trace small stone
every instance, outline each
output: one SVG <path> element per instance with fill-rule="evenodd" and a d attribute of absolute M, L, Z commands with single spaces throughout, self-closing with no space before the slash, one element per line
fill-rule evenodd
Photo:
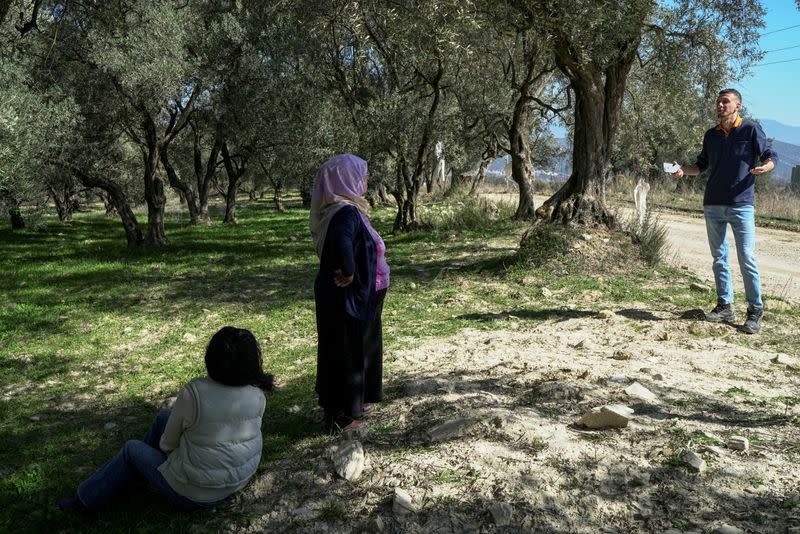
<path fill-rule="evenodd" d="M 606 320 L 611 318 L 615 315 L 613 311 L 607 309 L 603 309 L 598 312 L 597 317 L 600 319 L 606 319 Z"/>
<path fill-rule="evenodd" d="M 411 496 L 404 490 L 398 487 L 394 488 L 393 507 L 393 513 L 402 515 L 417 512 L 412 502 Z"/>
<path fill-rule="evenodd" d="M 587 234 L 585 233 L 581 235 L 581 238 L 585 241 L 591 241 L 592 237 L 590 234 Z"/>
<path fill-rule="evenodd" d="M 290 238 L 291 241 L 293 242 L 297 242 L 299 238 L 295 235 L 291 235 Z"/>
<path fill-rule="evenodd" d="M 294 405 L 290 407 L 286 410 L 291 414 L 297 414 L 301 412 L 301 407 L 298 405 Z"/>
<path fill-rule="evenodd" d="M 658 336 L 658 340 L 661 341 L 667 341 L 671 340 L 672 336 L 670 332 L 668 331 L 664 331 Z"/>
<path fill-rule="evenodd" d="M 28 417 L 30 418 L 28 419 L 33 422 L 39 422 L 41 419 L 41 417 L 37 415 L 36 415 Z"/>
<path fill-rule="evenodd" d="M 133 331 L 133 327 L 128 326 L 123 329 L 123 333 L 129 334 L 130 333 Z"/>
<path fill-rule="evenodd" d="M 743 436 L 733 435 L 727 440 L 726 446 L 731 449 L 741 451 L 748 451 L 750 446 L 748 438 Z"/>
<path fill-rule="evenodd" d="M 337 474 L 343 478 L 350 481 L 358 479 L 363 472 L 365 461 L 365 457 L 363 447 L 360 441 L 355 440 L 353 441 L 345 441 L 339 446 L 333 456 L 334 467 Z"/>
<path fill-rule="evenodd" d="M 690 289 L 701 292 L 707 293 L 711 291 L 711 288 L 707 285 L 696 282 L 694 282 L 690 285 Z"/>
<path fill-rule="evenodd" d="M 630 379 L 624 375 L 612 375 L 608 380 L 614 383 L 626 384 L 630 382 Z"/>
<path fill-rule="evenodd" d="M 796 362 L 787 356 L 783 354 L 779 354 L 770 360 L 773 363 L 781 364 L 793 369 L 797 367 Z"/>
<path fill-rule="evenodd" d="M 104 425 L 104 429 L 108 431 L 115 429 L 118 426 L 117 423 L 113 422 L 109 422 Z"/>
<path fill-rule="evenodd" d="M 550 290 L 546 287 L 542 287 L 541 289 L 541 293 L 544 298 L 550 298 L 553 294 L 551 290 Z"/>
<path fill-rule="evenodd" d="M 471 418 L 456 418 L 447 421 L 439 425 L 428 431 L 427 435 L 429 442 L 434 443 L 445 441 L 458 437 L 466 433 L 477 421 Z"/>
<path fill-rule="evenodd" d="M 189 343 L 193 343 L 197 341 L 197 337 L 193 334 L 189 333 L 185 333 L 183 337 L 183 340 Z"/>
<path fill-rule="evenodd" d="M 638 382 L 634 382 L 633 384 L 627 387 L 624 391 L 629 397 L 649 403 L 654 403 L 657 399 L 656 395 L 649 390 Z"/>
<path fill-rule="evenodd" d="M 538 280 L 534 277 L 530 276 L 526 276 L 520 280 L 520 284 L 524 286 L 531 286 L 536 284 Z"/>
<path fill-rule="evenodd" d="M 210 309 L 204 308 L 201 309 L 201 310 L 204 314 L 208 314 L 212 313 Z"/>
<path fill-rule="evenodd" d="M 632 354 L 626 351 L 622 350 L 618 350 L 613 353 L 612 358 L 616 360 L 625 361 L 631 360 L 633 356 L 632 355 Z"/>
<path fill-rule="evenodd" d="M 744 534 L 743 530 L 731 525 L 723 524 L 713 530 L 711 534 Z"/>
<path fill-rule="evenodd" d="M 685 450 L 680 456 L 680 460 L 692 471 L 698 473 L 702 473 L 707 469 L 707 465 L 705 461 L 699 455 L 694 452 L 689 450 Z"/>
<path fill-rule="evenodd" d="M 712 454 L 716 456 L 722 456 L 724 455 L 724 451 L 719 447 L 712 445 L 705 445 L 701 447 L 701 452 L 706 452 Z"/>
<path fill-rule="evenodd" d="M 662 374 L 660 373 L 656 373 L 652 375 L 652 379 L 656 381 L 663 381 L 664 378 Z"/>
<path fill-rule="evenodd" d="M 417 288 L 417 287 L 416 283 L 412 282 L 409 283 L 409 288 L 413 290 Z"/>
<path fill-rule="evenodd" d="M 490 512 L 497 526 L 506 526 L 510 524 L 513 514 L 513 509 L 510 504 L 503 502 L 497 502 L 490 506 Z"/>
<path fill-rule="evenodd" d="M 583 415 L 576 423 L 591 429 L 610 428 L 623 428 L 627 426 L 630 419 L 634 412 L 631 408 L 623 405 L 607 405 L 592 410 Z"/>
<path fill-rule="evenodd" d="M 404 390 L 407 396 L 415 396 L 433 393 L 446 387 L 446 382 L 438 379 L 423 379 L 419 380 L 414 380 L 404 384 Z"/>

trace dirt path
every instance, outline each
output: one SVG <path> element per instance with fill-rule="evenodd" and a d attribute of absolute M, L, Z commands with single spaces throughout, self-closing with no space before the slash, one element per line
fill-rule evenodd
<path fill-rule="evenodd" d="M 795 301 L 800 301 L 800 235 L 794 232 L 768 228 L 757 228 L 757 256 L 762 278 L 763 293 Z M 713 276 L 711 270 L 711 260 L 703 218 L 672 214 L 662 214 L 660 218 L 669 227 L 669 241 L 675 255 L 675 262 L 688 268 L 713 285 Z M 735 290 L 740 291 L 743 287 L 738 262 L 734 250 L 733 237 L 729 234 L 729 245 L 732 255 L 732 268 L 734 275 Z"/>
<path fill-rule="evenodd" d="M 800 302 L 800 234 L 793 232 L 770 228 L 759 228 L 757 230 L 757 254 L 762 280 L 764 294 L 783 298 L 795 302 Z M 713 275 L 711 269 L 711 257 L 708 247 L 705 226 L 702 217 L 667 213 L 660 213 L 660 219 L 669 229 L 669 239 L 673 263 L 687 268 L 713 287 Z M 729 244 L 731 251 L 732 267 L 736 292 L 744 290 L 732 236 L 729 232 Z M 512 203 L 517 201 L 517 193 L 511 194 L 491 194 L 490 198 Z M 536 196 L 535 200 L 537 207 L 548 198 Z M 624 210 L 625 214 L 633 210 Z"/>

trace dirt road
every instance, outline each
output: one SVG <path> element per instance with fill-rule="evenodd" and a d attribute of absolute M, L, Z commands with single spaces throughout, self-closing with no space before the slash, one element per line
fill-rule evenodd
<path fill-rule="evenodd" d="M 796 302 L 800 301 L 800 233 L 760 227 L 756 229 L 757 243 L 757 257 L 762 279 L 762 287 L 766 296 L 776 296 Z M 711 269 L 711 257 L 708 247 L 705 227 L 703 218 L 672 214 L 661 214 L 660 219 L 669 229 L 669 239 L 675 263 L 685 266 L 707 281 L 713 288 L 713 275 Z M 729 244 L 736 291 L 744 291 L 732 236 L 729 231 Z"/>
<path fill-rule="evenodd" d="M 760 227 L 757 230 L 757 256 L 761 273 L 763 291 L 765 295 L 779 297 L 800 303 L 800 233 Z M 660 213 L 660 220 L 669 228 L 670 256 L 672 263 L 686 267 L 708 283 L 712 288 L 714 283 L 704 221 L 701 216 L 696 216 Z M 744 291 L 731 233 L 729 231 L 729 241 L 734 279 L 735 291 Z M 492 196 L 490 197 L 513 203 L 517 202 L 517 193 Z M 547 198 L 537 196 L 535 200 L 537 207 Z"/>

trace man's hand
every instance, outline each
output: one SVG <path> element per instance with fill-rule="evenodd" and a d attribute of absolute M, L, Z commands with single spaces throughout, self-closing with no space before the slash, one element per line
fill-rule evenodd
<path fill-rule="evenodd" d="M 351 284 L 354 278 L 354 274 L 347 277 L 343 275 L 341 269 L 334 270 L 334 282 L 337 287 L 345 287 Z"/>
<path fill-rule="evenodd" d="M 774 162 L 771 160 L 766 160 L 762 165 L 752 168 L 749 172 L 755 175 L 763 174 L 769 172 L 774 169 Z"/>
<path fill-rule="evenodd" d="M 677 178 L 681 178 L 684 176 L 684 172 L 682 167 L 676 162 L 674 160 L 673 164 L 678 166 L 679 167 L 677 171 L 671 174 L 673 176 Z"/>

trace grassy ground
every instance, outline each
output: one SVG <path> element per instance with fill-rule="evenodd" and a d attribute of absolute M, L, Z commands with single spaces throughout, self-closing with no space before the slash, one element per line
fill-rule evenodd
<path fill-rule="evenodd" d="M 244 203 L 238 208 L 239 225 L 187 226 L 180 216 L 171 216 L 166 229 L 171 245 L 160 249 L 127 249 L 118 220 L 95 214 L 80 214 L 68 225 L 47 220 L 39 230 L 15 232 L 0 226 L 0 363 L 4 371 L 0 380 L 0 530 L 50 531 L 187 532 L 213 514 L 226 516 L 230 523 L 246 521 L 241 512 L 230 508 L 191 516 L 175 515 L 151 496 L 139 497 L 92 522 L 59 513 L 53 504 L 59 496 L 71 494 L 78 483 L 129 439 L 141 438 L 156 411 L 192 377 L 204 374 L 202 358 L 205 343 L 219 327 L 229 324 L 251 329 L 262 344 L 266 365 L 278 378 L 279 392 L 268 401 L 262 471 L 268 471 L 271 463 L 329 439 L 308 423 L 307 415 L 314 407 L 315 338 L 313 284 L 317 263 L 308 237 L 307 212 L 294 205 L 282 215 L 263 202 Z M 565 306 L 572 297 L 596 292 L 611 302 L 658 302 L 666 295 L 688 308 L 709 306 L 713 296 L 690 291 L 686 274 L 665 267 L 654 270 L 629 259 L 638 253 L 624 237 L 613 237 L 620 250 L 620 262 L 614 265 L 573 262 L 567 267 L 556 259 L 570 251 L 570 241 L 546 234 L 535 244 L 552 252 L 534 264 L 518 259 L 516 249 L 526 225 L 507 221 L 502 210 L 486 214 L 482 228 L 459 229 L 450 216 L 438 218 L 431 229 L 386 238 L 393 279 L 385 310 L 387 372 L 392 373 L 392 351 L 454 334 L 467 327 L 493 329 L 493 318 L 512 315 L 533 326 L 547 319 L 553 303 L 536 303 L 542 287 L 558 292 Z M 386 208 L 372 217 L 379 232 L 387 235 L 394 213 Z M 786 340 L 748 339 L 749 344 L 793 342 Z M 788 314 L 775 320 L 796 321 L 796 315 Z M 520 297 L 527 297 L 524 309 L 519 308 Z"/>

